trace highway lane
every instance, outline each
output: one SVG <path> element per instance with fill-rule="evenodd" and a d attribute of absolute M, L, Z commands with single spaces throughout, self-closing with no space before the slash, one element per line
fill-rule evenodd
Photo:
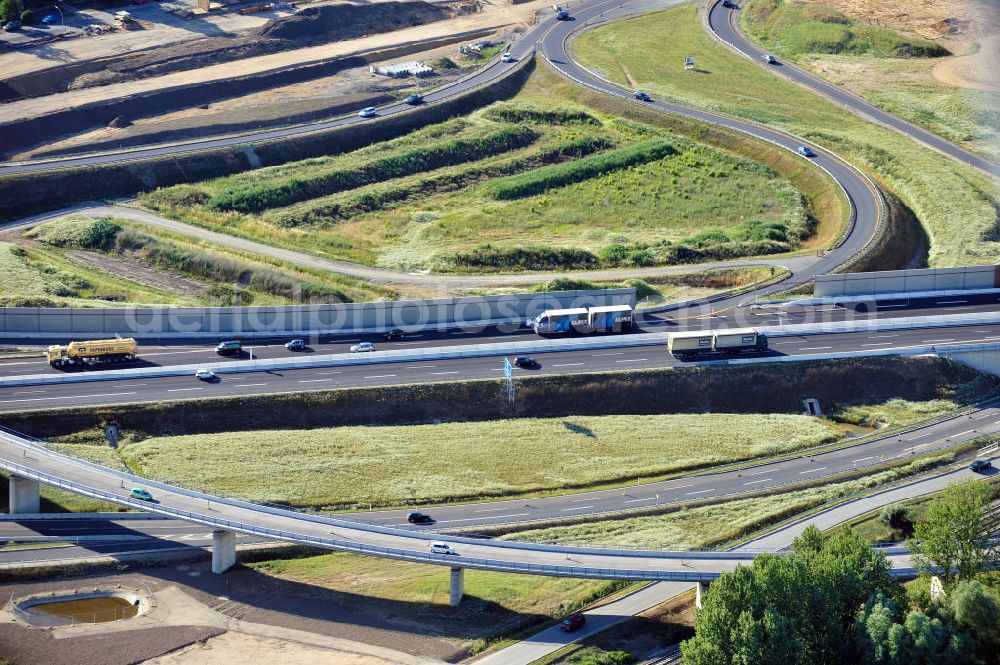
<path fill-rule="evenodd" d="M 837 85 L 810 74 L 791 64 L 780 61 L 769 67 L 796 83 L 828 98 L 865 119 L 883 125 L 920 142 L 953 159 L 981 170 L 995 177 L 1000 177 L 1000 166 L 933 133 L 923 129 L 872 105 L 860 97 Z M 715 0 L 709 4 L 707 17 L 710 29 L 721 40 L 760 65 L 765 67 L 763 57 L 767 52 L 746 38 L 738 27 L 739 7 L 724 7 L 721 0 Z"/>
<path fill-rule="evenodd" d="M 368 526 L 346 520 L 330 519 L 248 504 L 156 483 L 124 473 L 88 464 L 73 458 L 36 447 L 27 441 L 7 433 L 0 433 L 0 466 L 15 473 L 57 484 L 63 489 L 129 507 L 261 537 L 377 556 L 446 566 L 585 578 L 688 581 L 711 580 L 753 557 L 750 553 L 623 551 L 492 541 L 448 536 L 448 540 L 457 550 L 458 556 L 429 553 L 428 545 L 440 536 L 398 529 Z M 128 498 L 129 487 L 144 485 L 154 492 L 155 502 L 143 502 Z M 903 573 L 909 564 L 905 558 L 896 558 L 893 562 Z"/>
<path fill-rule="evenodd" d="M 1000 400 L 993 400 L 969 411 L 914 429 L 823 452 L 807 451 L 779 460 L 760 460 L 740 469 L 699 471 L 681 475 L 663 481 L 622 486 L 618 488 L 531 498 L 523 498 L 338 514 L 340 518 L 378 526 L 417 531 L 459 531 L 480 527 L 584 517 L 640 509 L 647 509 L 775 490 L 933 453 L 961 441 L 977 439 L 1000 431 Z M 155 521 L 131 520 L 98 533 L 144 533 L 154 537 L 171 536 L 170 529 L 187 530 Z M 90 532 L 88 523 L 75 520 L 60 520 L 41 533 L 45 535 L 82 535 Z M 412 508 L 431 515 L 437 522 L 429 525 L 409 525 L 405 517 Z M 0 530 L 0 539 L 12 533 L 9 529 Z"/>
<path fill-rule="evenodd" d="M 139 359 L 135 362 L 89 368 L 54 369 L 41 357 L 0 360 L 0 378 L 29 374 L 62 374 L 134 367 L 170 366 L 248 360 L 252 351 L 254 358 L 302 357 L 305 353 L 319 355 L 348 352 L 350 345 L 362 341 L 372 341 L 379 350 L 392 350 L 477 344 L 539 339 L 530 329 L 516 324 L 495 326 L 472 326 L 408 331 L 403 339 L 388 341 L 382 333 L 347 334 L 318 334 L 308 338 L 308 351 L 289 351 L 283 346 L 290 338 L 286 336 L 257 339 L 247 343 L 247 349 L 239 354 L 223 356 L 215 353 L 213 344 L 224 339 L 239 339 L 240 335 L 224 336 L 208 341 L 189 340 L 162 341 L 148 345 L 140 342 Z M 794 306 L 730 307 L 718 310 L 713 303 L 676 311 L 648 314 L 638 310 L 635 333 L 746 327 L 769 325 L 791 325 L 915 316 L 1000 312 L 1000 294 L 974 294 L 967 296 L 928 297 L 916 299 L 890 299 L 879 301 L 875 311 L 858 312 L 852 306 L 844 307 L 827 305 L 802 307 Z M 48 339 L 6 339 L 2 343 L 13 346 L 35 347 L 55 343 L 66 344 L 69 340 L 60 334 Z M 869 302 L 864 307 L 875 307 Z"/>
<path fill-rule="evenodd" d="M 433 383 L 478 379 L 494 379 L 502 377 L 502 359 L 498 356 L 464 358 L 248 372 L 220 375 L 218 382 L 201 382 L 190 376 L 151 377 L 70 383 L 0 387 L 0 414 L 50 408 L 107 405 L 245 395 L 319 391 L 332 389 Z M 769 355 L 776 357 L 793 355 L 805 358 L 832 353 L 953 346 L 961 344 L 994 343 L 1000 341 L 1000 324 L 951 326 L 877 332 L 823 333 L 771 338 Z M 679 360 L 672 357 L 663 344 L 646 346 L 590 349 L 534 354 L 542 366 L 537 369 L 516 369 L 517 376 L 574 374 L 596 372 L 609 372 L 693 365 L 704 361 Z M 785 323 L 783 316 L 761 316 L 760 325 Z"/>

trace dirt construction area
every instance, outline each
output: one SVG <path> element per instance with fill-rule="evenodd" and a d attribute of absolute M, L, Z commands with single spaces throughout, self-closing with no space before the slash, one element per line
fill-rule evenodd
<path fill-rule="evenodd" d="M 385 102 L 414 88 L 443 85 L 478 64 L 458 54 L 460 45 L 483 39 L 497 42 L 534 23 L 535 13 L 551 6 L 544 0 L 515 5 L 476 5 L 469 0 L 430 4 L 421 0 L 404 0 L 358 5 L 346 3 L 308 7 L 295 14 L 277 18 L 250 32 L 195 38 L 168 46 L 84 61 L 61 58 L 64 63 L 31 73 L 0 77 L 0 130 L 14 139 L 5 145 L 8 160 L 64 152 L 181 140 L 202 135 L 247 131 L 296 122 L 307 122 Z M 447 67 L 435 67 L 435 76 L 420 79 L 371 76 L 367 66 L 407 60 L 448 62 Z M 3 58 L 24 56 L 15 52 Z"/>
<path fill-rule="evenodd" d="M 451 638 L 430 635 L 383 608 L 366 607 L 373 601 L 362 597 L 338 598 L 323 589 L 270 577 L 242 567 L 220 576 L 211 574 L 207 561 L 169 565 L 122 574 L 100 574 L 54 580 L 4 583 L 5 594 L 16 599 L 42 592 L 66 592 L 148 584 L 156 605 L 147 614 L 131 619 L 105 623 L 47 628 L 29 627 L 6 606 L 0 614 L 0 657 L 18 665 L 123 665 L 146 662 L 158 665 L 261 662 L 276 665 L 306 665 L 335 662 L 350 665 L 427 665 L 460 656 L 462 651 Z"/>

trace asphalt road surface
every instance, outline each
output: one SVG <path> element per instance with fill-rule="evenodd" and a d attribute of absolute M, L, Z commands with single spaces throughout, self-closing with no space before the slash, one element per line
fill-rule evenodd
<path fill-rule="evenodd" d="M 259 394 L 320 391 L 328 389 L 435 383 L 464 380 L 501 378 L 503 370 L 501 356 L 463 358 L 262 371 L 220 375 L 215 383 L 199 381 L 191 375 L 0 387 L 0 414 L 69 406 L 93 406 Z M 1000 324 L 955 326 L 874 332 L 830 333 L 772 337 L 767 356 L 777 358 L 784 356 L 819 357 L 830 353 L 914 349 L 945 349 L 952 345 L 995 343 L 1000 340 Z M 573 374 L 685 366 L 700 363 L 693 360 L 679 360 L 670 355 L 663 344 L 635 347 L 613 347 L 533 354 L 540 364 L 536 369 L 515 369 L 516 376 Z M 783 324 L 782 316 L 761 316 L 760 325 Z"/>
<path fill-rule="evenodd" d="M 249 360 L 251 351 L 255 359 L 287 358 L 347 352 L 352 344 L 362 341 L 372 341 L 380 351 L 532 340 L 539 339 L 530 329 L 515 324 L 496 326 L 455 327 L 409 331 L 402 339 L 387 340 L 382 333 L 340 335 L 334 334 L 317 334 L 308 339 L 308 349 L 290 352 L 284 345 L 290 337 L 265 338 L 247 342 L 243 353 L 219 356 L 214 350 L 215 343 L 224 339 L 239 339 L 238 335 L 210 340 L 182 339 L 145 344 L 140 340 L 139 358 L 131 363 L 62 369 L 52 368 L 43 357 L 23 357 L 0 360 L 0 378 L 31 374 L 61 374 L 119 369 Z M 772 325 L 792 325 L 919 316 L 1000 312 L 1000 294 L 976 294 L 967 296 L 930 297 L 915 299 L 889 299 L 863 305 L 871 311 L 858 312 L 853 306 L 774 306 L 719 309 L 713 304 L 648 315 L 638 311 L 634 333 L 665 332 L 677 330 L 704 330 Z M 2 342 L 9 346 L 43 347 L 49 344 L 65 344 L 70 340 L 60 334 L 47 339 L 7 338 Z"/>

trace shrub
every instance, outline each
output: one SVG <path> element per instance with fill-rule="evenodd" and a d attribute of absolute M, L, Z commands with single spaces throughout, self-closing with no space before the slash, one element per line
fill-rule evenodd
<path fill-rule="evenodd" d="M 69 217 L 44 224 L 29 231 L 26 235 L 53 246 L 73 246 L 92 249 L 108 250 L 114 246 L 117 235 L 123 229 L 120 225 L 109 218 L 94 219 L 83 217 Z"/>
<path fill-rule="evenodd" d="M 494 269 L 515 268 L 530 270 L 574 269 L 594 267 L 599 263 L 596 256 L 585 250 L 566 248 L 533 247 L 513 248 L 498 248 L 485 244 L 469 253 L 452 256 L 450 261 L 458 266 L 469 268 L 481 268 Z"/>
<path fill-rule="evenodd" d="M 672 145 L 663 140 L 656 139 L 609 151 L 596 154 L 569 162 L 540 168 L 521 174 L 500 179 L 487 186 L 485 191 L 488 196 L 497 199 L 514 199 L 528 197 L 554 188 L 568 185 L 636 165 L 651 162 L 676 153 Z"/>
<path fill-rule="evenodd" d="M 20 21 L 25 25 L 30 25 L 35 23 L 35 16 L 32 10 L 29 9 L 24 11 L 20 15 Z"/>
<path fill-rule="evenodd" d="M 891 504 L 883 508 L 879 515 L 879 520 L 883 525 L 903 533 L 904 537 L 908 537 L 912 535 L 914 526 L 913 521 L 908 508 L 902 505 L 896 504 Z"/>

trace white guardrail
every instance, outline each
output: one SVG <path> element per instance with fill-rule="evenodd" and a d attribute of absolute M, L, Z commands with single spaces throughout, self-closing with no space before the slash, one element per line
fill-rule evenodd
<path fill-rule="evenodd" d="M 687 581 L 710 581 L 722 574 L 714 571 L 694 572 L 654 571 L 622 567 L 606 568 L 528 563 L 462 556 L 458 558 L 421 551 L 364 544 L 341 538 L 334 538 L 265 527 L 140 501 L 54 476 L 6 459 L 0 459 L 0 467 L 11 473 L 78 494 L 123 506 L 221 529 L 272 539 L 324 548 L 432 564 L 531 574 L 609 579 Z M 383 534 L 419 542 L 421 547 L 428 541 L 441 539 L 440 534 L 425 534 L 299 513 L 205 494 L 131 475 L 63 455 L 4 432 L 4 438 L 33 451 L 75 463 L 81 463 L 134 484 L 157 488 L 212 502 L 329 526 L 341 529 Z M 491 540 L 488 546 L 510 550 L 555 552 L 566 554 L 596 554 L 629 559 L 653 557 L 662 560 L 749 560 L 756 556 L 754 552 L 679 551 L 675 552 L 582 548 Z M 448 536 L 448 542 L 482 546 L 485 542 L 481 539 Z"/>
<path fill-rule="evenodd" d="M 263 371 L 375 364 L 558 352 L 611 348 L 623 348 L 666 344 L 668 333 L 641 334 L 531 341 L 385 351 L 365 353 L 332 354 L 307 358 L 285 358 L 86 372 L 75 374 L 34 374 L 0 379 L 0 387 L 53 384 L 191 375 L 199 368 L 209 369 L 219 374 L 230 374 Z M 962 315 L 949 315 L 795 325 L 758 327 L 757 330 L 771 337 L 858 332 L 870 332 L 956 326 L 994 324 L 1000 323 L 1000 314 L 971 313 Z M 914 346 L 907 349 L 887 349 L 880 351 L 854 351 L 837 354 L 782 356 L 734 360 L 708 360 L 698 364 L 796 361 L 869 355 L 888 355 L 913 352 Z M 934 352 L 921 345 L 921 353 Z"/>

